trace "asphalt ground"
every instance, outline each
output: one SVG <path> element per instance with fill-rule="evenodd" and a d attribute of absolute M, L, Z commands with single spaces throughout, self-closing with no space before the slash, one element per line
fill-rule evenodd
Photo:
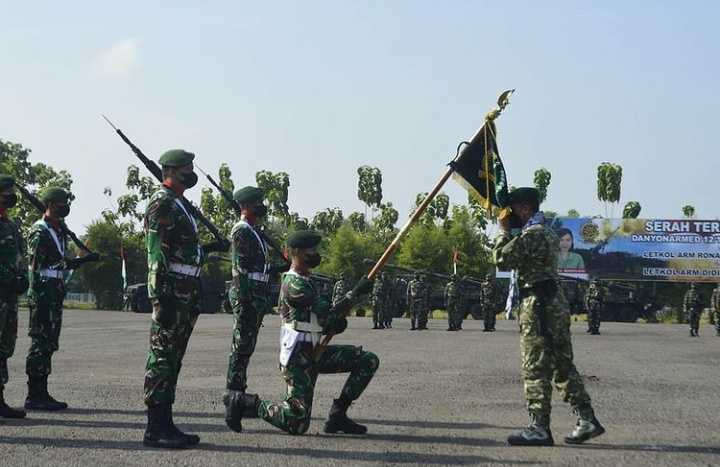
<path fill-rule="evenodd" d="M 336 342 L 360 344 L 380 356 L 381 366 L 370 386 L 348 413 L 370 428 L 366 436 L 324 435 L 323 422 L 346 377 L 342 375 L 319 376 L 312 424 L 306 436 L 289 436 L 258 419 L 245 421 L 242 435 L 229 431 L 224 424 L 222 398 L 232 322 L 230 315 L 202 315 L 192 338 L 180 380 L 175 411 L 176 422 L 183 429 L 198 433 L 203 440 L 197 449 L 172 452 L 142 448 L 141 441 L 146 419 L 141 397 L 150 316 L 116 312 L 66 311 L 60 349 L 54 358 L 50 392 L 71 405 L 69 410 L 59 413 L 31 412 L 26 420 L 0 420 L 0 465 L 266 465 L 492 464 L 501 465 L 720 465 L 719 409 L 720 339 L 705 325 L 698 340 L 689 337 L 687 326 L 604 323 L 601 336 L 586 336 L 583 323 L 573 323 L 576 362 L 608 434 L 581 446 L 563 445 L 562 438 L 575 423 L 568 407 L 556 396 L 552 424 L 557 446 L 552 448 L 509 448 L 505 440 L 509 432 L 527 423 L 519 369 L 519 337 L 515 321 L 499 321 L 496 333 L 482 333 L 480 321 L 466 321 L 463 332 L 446 333 L 444 321 L 432 320 L 428 332 L 409 332 L 409 320 L 399 319 L 392 330 L 372 331 L 369 318 L 352 318 L 347 332 L 336 338 Z M 268 317 L 249 370 L 250 389 L 266 397 L 280 397 L 284 387 L 277 368 L 278 317 Z M 26 312 L 21 312 L 19 337 L 15 357 L 10 360 L 10 380 L 5 397 L 11 405 L 20 406 L 25 396 L 24 360 L 29 344 Z"/>

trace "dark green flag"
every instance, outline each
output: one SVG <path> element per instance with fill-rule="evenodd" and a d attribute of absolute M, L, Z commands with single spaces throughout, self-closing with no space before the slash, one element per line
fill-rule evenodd
<path fill-rule="evenodd" d="M 506 173 L 500 156 L 496 138 L 496 128 L 493 121 L 495 116 L 490 113 L 485 124 L 477 133 L 469 143 L 464 144 L 457 158 L 449 164 L 454 169 L 453 177 L 457 182 L 468 190 L 471 195 L 477 198 L 488 211 L 493 207 L 504 208 L 508 191 L 508 187 Z"/>

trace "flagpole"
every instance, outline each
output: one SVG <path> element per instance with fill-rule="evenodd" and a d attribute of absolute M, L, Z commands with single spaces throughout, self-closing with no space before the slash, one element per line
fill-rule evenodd
<path fill-rule="evenodd" d="M 454 172 L 454 168 L 450 165 L 440 178 L 432 189 L 406 222 L 386 249 L 383 254 L 367 275 L 367 280 L 373 280 L 379 272 L 390 259 L 399 246 L 400 242 L 416 221 L 420 218 L 434 198 Z M 492 121 L 496 119 L 508 104 L 508 98 L 514 91 L 514 89 L 503 92 L 498 99 L 498 108 L 494 109 L 487 115 L 483 124 L 473 137 L 471 141 L 475 140 L 491 120 Z M 334 336 L 334 333 L 330 332 L 323 339 L 314 350 L 313 359 L 318 361 Z M 457 159 L 460 154 L 458 149 L 458 153 L 453 160 Z M 489 186 L 486 195 L 489 199 Z M 487 139 L 486 131 L 484 137 Z M 487 177 L 489 180 L 489 173 Z"/>

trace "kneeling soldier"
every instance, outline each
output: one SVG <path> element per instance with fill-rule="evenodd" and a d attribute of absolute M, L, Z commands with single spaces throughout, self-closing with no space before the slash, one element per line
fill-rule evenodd
<path fill-rule="evenodd" d="M 267 422 L 291 434 L 304 434 L 310 425 L 315 383 L 319 374 L 350 372 L 349 376 L 338 399 L 334 400 L 324 432 L 331 433 L 365 434 L 367 429 L 348 418 L 346 413 L 352 402 L 358 398 L 374 376 L 379 364 L 377 356 L 357 346 L 345 345 L 328 346 L 316 359 L 316 349 L 322 334 L 343 332 L 347 326 L 346 313 L 359 297 L 370 292 L 373 286 L 372 280 L 363 279 L 333 307 L 319 296 L 310 279 L 311 269 L 319 265 L 321 258 L 316 249 L 321 240 L 320 234 L 309 231 L 297 231 L 288 238 L 288 245 L 292 259 L 291 269 L 283 276 L 278 307 L 282 318 L 280 360 L 281 372 L 288 388 L 284 400 L 278 402 L 263 400 L 248 394 L 239 395 L 230 401 L 234 423 L 239 425 L 245 411 L 253 410 Z"/>

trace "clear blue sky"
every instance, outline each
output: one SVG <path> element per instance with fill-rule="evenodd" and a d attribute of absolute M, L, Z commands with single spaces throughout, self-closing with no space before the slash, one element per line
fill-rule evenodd
<path fill-rule="evenodd" d="M 595 195 L 595 168 L 605 160 L 624 166 L 623 201 L 640 200 L 645 217 L 679 217 L 681 205 L 694 204 L 700 217 L 719 217 L 718 148 L 720 1 L 553 2 L 406 1 L 188 2 L 23 2 L 0 0 L 0 50 L 2 77 L 0 88 L 0 137 L 32 148 L 34 160 L 70 170 L 74 177 L 77 199 L 69 224 L 79 230 L 108 205 L 101 192 L 106 185 L 121 193 L 126 166 L 136 160 L 100 118 L 100 113 L 108 113 L 145 152 L 156 157 L 167 148 L 183 147 L 195 152 L 206 171 L 228 162 L 238 186 L 252 183 L 257 170 L 287 171 L 291 177 L 290 208 L 307 217 L 328 206 L 340 206 L 346 214 L 363 207 L 356 197 L 356 167 L 366 164 L 382 168 L 385 199 L 393 202 L 405 216 L 417 192 L 430 189 L 459 142 L 473 134 L 502 89 L 518 88 L 510 106 L 498 122 L 500 145 L 511 185 L 531 184 L 534 170 L 542 166 L 553 172 L 547 209 L 597 214 L 603 210 Z M 446 190 L 454 203 L 466 202 L 465 192 L 451 181 Z"/>

